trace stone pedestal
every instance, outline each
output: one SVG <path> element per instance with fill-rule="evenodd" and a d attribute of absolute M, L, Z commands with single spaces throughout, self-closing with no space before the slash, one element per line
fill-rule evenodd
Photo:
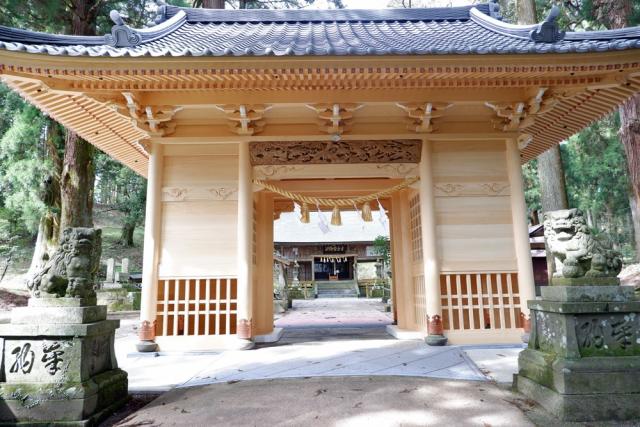
<path fill-rule="evenodd" d="M 595 286 L 551 286 L 542 289 L 542 299 L 528 302 L 531 313 L 531 333 L 529 345 L 519 356 L 519 371 L 513 380 L 517 390 L 541 404 L 545 409 L 564 421 L 626 420 L 640 418 L 640 301 L 634 299 L 634 288 L 599 284 Z"/>
<path fill-rule="evenodd" d="M 0 425 L 47 425 L 51 424 L 86 425 L 97 423 L 102 417 L 110 414 L 127 400 L 127 373 L 118 369 L 114 349 L 115 330 L 119 327 L 119 320 L 106 320 L 106 306 L 95 306 L 95 298 L 30 298 L 28 307 L 13 309 L 11 323 L 0 325 L 2 360 L 0 367 Z"/>

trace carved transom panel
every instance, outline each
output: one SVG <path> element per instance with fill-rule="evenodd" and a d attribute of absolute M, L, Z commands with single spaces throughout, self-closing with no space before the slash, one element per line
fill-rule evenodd
<path fill-rule="evenodd" d="M 313 164 L 386 163 L 419 163 L 421 150 L 421 140 L 370 140 L 368 141 L 308 141 L 266 142 L 254 142 L 250 144 L 251 160 L 253 165 Z"/>

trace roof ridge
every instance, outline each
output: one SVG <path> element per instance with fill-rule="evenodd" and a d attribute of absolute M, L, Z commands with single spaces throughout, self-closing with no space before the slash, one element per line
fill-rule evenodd
<path fill-rule="evenodd" d="M 557 18 L 559 10 L 555 5 L 550 12 L 548 17 L 541 23 L 530 25 L 521 25 L 504 22 L 477 10 L 470 10 L 470 19 L 478 24 L 491 31 L 518 39 L 529 40 L 536 42 L 552 43 L 563 40 L 570 41 L 588 41 L 603 40 L 626 39 L 635 39 L 640 37 L 640 26 L 609 30 L 567 32 L 559 30 L 557 23 Z"/>
<path fill-rule="evenodd" d="M 174 16 L 181 11 L 185 13 L 187 22 L 192 23 L 245 23 L 258 22 L 262 23 L 283 22 L 382 22 L 399 21 L 411 22 L 428 21 L 466 21 L 470 19 L 470 11 L 474 8 L 485 14 L 499 18 L 497 0 L 489 0 L 492 2 L 475 5 L 450 7 L 399 9 L 243 9 L 216 9 L 186 8 L 163 4 L 159 8 L 156 22 L 161 22 Z"/>

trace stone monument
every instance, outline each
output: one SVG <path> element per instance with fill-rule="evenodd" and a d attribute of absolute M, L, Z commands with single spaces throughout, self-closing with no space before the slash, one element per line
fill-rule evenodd
<path fill-rule="evenodd" d="M 127 398 L 127 373 L 118 369 L 114 349 L 114 337 L 120 321 L 106 319 L 106 307 L 96 305 L 95 276 L 98 269 L 101 249 L 101 231 L 89 228 L 72 228 L 64 230 L 59 248 L 43 268 L 28 284 L 31 294 L 27 307 L 15 308 L 11 315 L 11 323 L 0 325 L 0 337 L 2 341 L 2 357 L 0 367 L 0 424 L 47 425 L 51 424 L 82 425 L 94 423 L 124 403 Z"/>
<path fill-rule="evenodd" d="M 531 312 L 531 334 L 528 346 L 518 357 L 519 372 L 514 378 L 514 385 L 518 391 L 531 398 L 563 421 L 627 420 L 640 417 L 640 302 L 635 298 L 633 287 L 620 286 L 617 276 L 621 268 L 620 255 L 591 235 L 581 212 L 575 209 L 548 212 L 545 217 L 545 235 L 548 249 L 553 253 L 555 264 L 551 286 L 542 287 L 542 298 L 527 302 Z"/>

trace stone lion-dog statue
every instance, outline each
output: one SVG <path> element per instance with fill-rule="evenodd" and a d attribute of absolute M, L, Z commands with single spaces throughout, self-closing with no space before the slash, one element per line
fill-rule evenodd
<path fill-rule="evenodd" d="M 95 296 L 95 278 L 98 271 L 101 253 L 101 230 L 90 228 L 67 228 L 63 232 L 59 246 L 41 270 L 31 279 L 26 283 L 33 297 L 49 296 L 54 297 L 65 297 L 90 298 Z"/>
<path fill-rule="evenodd" d="M 587 226 L 583 213 L 577 209 L 566 209 L 546 212 L 544 219 L 544 232 L 547 250 L 553 254 L 554 260 L 554 268 L 553 277 L 575 278 L 586 277 L 616 277 L 622 269 L 622 263 L 620 254 L 605 243 L 595 238 Z"/>

